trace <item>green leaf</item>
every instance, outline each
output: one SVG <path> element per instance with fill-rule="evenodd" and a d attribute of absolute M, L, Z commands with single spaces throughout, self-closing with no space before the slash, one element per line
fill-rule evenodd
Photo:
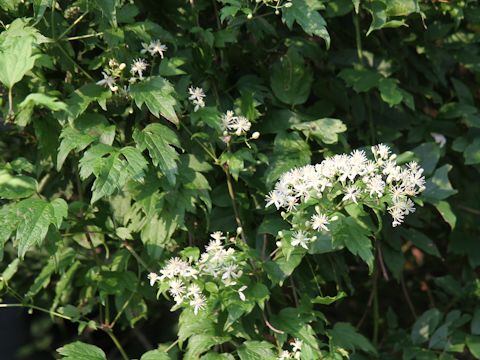
<path fill-rule="evenodd" d="M 145 103 L 150 112 L 158 118 L 160 114 L 168 120 L 177 125 L 178 125 L 179 121 L 174 109 L 176 102 L 174 97 L 175 91 L 170 82 L 159 76 L 148 78 L 130 86 L 130 94 L 139 108 Z"/>
<path fill-rule="evenodd" d="M 114 28 L 117 27 L 117 14 L 116 12 L 117 0 L 98 0 L 93 4 L 95 4 L 99 7 L 102 12 L 102 14 L 109 22 Z"/>
<path fill-rule="evenodd" d="M 281 132 L 275 137 L 274 146 L 274 150 L 272 155 L 270 164 L 266 172 L 266 181 L 267 185 L 271 185 L 285 172 L 293 168 L 303 166 L 309 164 L 311 154 L 309 145 L 302 139 L 298 133 L 285 133 Z"/>
<path fill-rule="evenodd" d="M 415 323 L 412 328 L 411 335 L 412 342 L 415 344 L 421 344 L 427 342 L 430 337 L 433 333 L 439 324 L 443 316 L 438 310 L 434 308 L 427 311 L 420 316 Z"/>
<path fill-rule="evenodd" d="M 50 224 L 57 224 L 57 220 L 53 207 L 48 201 L 32 198 L 30 199 L 24 200 L 17 205 L 19 216 L 21 220 L 16 233 L 16 237 L 18 241 L 18 257 L 23 258 L 25 254 L 32 246 L 41 244 L 47 233 Z"/>
<path fill-rule="evenodd" d="M 54 217 L 55 215 L 56 222 L 55 224 L 57 228 L 60 228 L 64 218 L 66 218 L 68 214 L 68 205 L 65 200 L 61 199 L 62 198 L 57 198 L 50 203 L 53 209 Z"/>
<path fill-rule="evenodd" d="M 97 85 L 93 83 L 88 83 L 73 92 L 70 97 L 66 100 L 67 110 L 71 119 L 75 119 L 87 110 L 87 109 L 92 102 L 97 101 L 105 111 L 106 109 L 106 100 L 112 96 L 111 92 L 107 89 L 101 86 Z"/>
<path fill-rule="evenodd" d="M 62 140 L 59 147 L 57 157 L 57 170 L 60 170 L 70 151 L 74 150 L 77 152 L 84 150 L 89 145 L 95 141 L 107 144 L 111 144 L 113 142 L 115 135 L 115 126 L 109 124 L 105 117 L 101 115 L 92 113 L 86 113 L 74 120 L 72 124 L 67 124 L 63 129 L 60 136 Z"/>
<path fill-rule="evenodd" d="M 194 335 L 189 339 L 188 343 L 187 350 L 183 358 L 185 360 L 194 360 L 198 359 L 199 355 L 208 350 L 215 345 L 224 343 L 230 339 L 226 336 L 223 337 L 204 334 L 197 334 L 199 335 Z"/>
<path fill-rule="evenodd" d="M 480 336 L 474 335 L 468 335 L 466 338 L 466 343 L 468 348 L 470 352 L 476 359 L 480 359 Z"/>
<path fill-rule="evenodd" d="M 273 92 L 278 99 L 287 104 L 294 105 L 302 104 L 306 102 L 310 94 L 311 87 L 313 80 L 313 74 L 309 66 L 305 64 L 304 60 L 297 51 L 293 47 L 288 50 L 287 54 L 283 56 L 273 65 L 270 79 Z"/>
<path fill-rule="evenodd" d="M 163 172 L 170 184 L 174 185 L 176 181 L 176 176 L 178 172 L 177 162 L 180 157 L 173 146 L 180 148 L 180 143 L 175 132 L 174 132 L 166 126 L 156 123 L 154 124 L 150 124 L 141 131 L 136 130 L 133 135 L 133 137 L 137 144 L 137 147 L 142 151 L 147 149 L 154 164 L 156 166 Z"/>
<path fill-rule="evenodd" d="M 426 181 L 426 189 L 423 194 L 423 197 L 428 201 L 443 200 L 459 192 L 453 188 L 448 178 L 448 172 L 452 169 L 452 165 L 446 164 L 436 170 L 432 177 Z"/>
<path fill-rule="evenodd" d="M 343 298 L 347 297 L 347 295 L 345 292 L 341 291 L 337 293 L 338 294 L 332 297 L 330 296 L 317 296 L 311 300 L 312 303 L 317 304 L 329 305 Z"/>
<path fill-rule="evenodd" d="M 33 55 L 33 47 L 36 42 L 37 36 L 37 29 L 25 25 L 24 19 L 18 19 L 9 25 L 8 29 L 0 34 L 0 82 L 10 89 L 24 77 L 26 73 L 33 68 L 38 55 Z"/>
<path fill-rule="evenodd" d="M 331 342 L 335 346 L 346 349 L 351 350 L 361 350 L 368 353 L 376 356 L 377 352 L 374 346 L 370 342 L 367 338 L 357 332 L 357 330 L 349 323 L 339 322 L 334 325 L 333 329 L 328 331 Z"/>
<path fill-rule="evenodd" d="M 291 2 L 292 6 L 288 7 L 282 7 L 282 20 L 291 30 L 294 22 L 297 22 L 308 35 L 315 35 L 325 40 L 327 48 L 328 49 L 330 45 L 330 37 L 326 27 L 326 23 L 324 19 L 318 11 L 319 10 L 324 9 L 324 5 L 318 0 L 296 0 Z"/>
<path fill-rule="evenodd" d="M 115 153 L 102 161 L 102 167 L 98 170 L 94 170 L 96 177 L 92 187 L 92 195 L 91 202 L 92 204 L 101 198 L 111 195 L 117 189 L 121 187 L 124 183 L 125 178 L 124 165 L 119 157 L 119 153 Z"/>
<path fill-rule="evenodd" d="M 438 201 L 436 202 L 432 202 L 432 203 L 438 211 L 442 217 L 450 226 L 452 230 L 455 228 L 457 218 L 451 207 L 449 203 L 445 201 Z"/>
<path fill-rule="evenodd" d="M 67 105 L 63 102 L 60 101 L 55 97 L 40 93 L 31 93 L 19 104 L 19 108 L 31 107 L 38 106 L 45 107 L 53 111 L 67 110 Z"/>
<path fill-rule="evenodd" d="M 156 349 L 157 350 L 152 350 L 145 353 L 144 353 L 140 359 L 141 360 L 171 360 L 171 357 L 164 351 Z"/>
<path fill-rule="evenodd" d="M 96 346 L 78 341 L 71 343 L 66 345 L 56 350 L 58 353 L 63 356 L 63 359 L 68 360 L 107 360 L 105 353 L 101 349 Z"/>
<path fill-rule="evenodd" d="M 242 360 L 262 360 L 275 359 L 275 355 L 273 351 L 273 345 L 265 341 L 246 341 L 237 349 L 239 358 Z"/>
<path fill-rule="evenodd" d="M 405 235 L 406 239 L 410 240 L 417 247 L 429 254 L 440 258 L 441 254 L 435 244 L 431 239 L 421 232 L 412 228 L 408 229 L 402 229 L 402 231 Z"/>
<path fill-rule="evenodd" d="M 480 307 L 477 307 L 474 312 L 471 322 L 470 327 L 471 333 L 474 335 L 480 335 Z"/>
<path fill-rule="evenodd" d="M 334 222 L 331 229 L 334 245 L 344 245 L 352 254 L 360 256 L 360 258 L 366 262 L 369 268 L 370 272 L 373 270 L 373 265 L 374 259 L 372 243 L 369 237 L 371 234 L 368 228 L 367 228 L 352 217 L 339 216 L 339 219 Z"/>
<path fill-rule="evenodd" d="M 387 0 L 387 12 L 388 16 L 406 16 L 412 13 L 416 13 L 420 12 L 420 7 L 417 0 Z"/>
<path fill-rule="evenodd" d="M 138 149 L 130 146 L 126 146 L 120 150 L 121 154 L 125 157 L 127 161 L 127 165 L 126 169 L 132 179 L 136 181 L 143 182 L 145 175 L 145 171 L 148 167 L 148 163 L 144 157 Z"/>
<path fill-rule="evenodd" d="M 403 98 L 402 92 L 398 85 L 397 86 L 398 80 L 389 78 L 383 78 L 379 80 L 378 86 L 380 93 L 382 99 L 389 104 L 390 107 L 397 105 L 402 102 Z"/>
<path fill-rule="evenodd" d="M 292 129 L 298 130 L 303 132 L 306 137 L 312 137 L 318 141 L 327 144 L 334 144 L 338 142 L 338 134 L 344 132 L 348 129 L 341 120 L 329 118 L 325 118 L 293 125 Z"/>
<path fill-rule="evenodd" d="M 353 87 L 354 91 L 358 93 L 368 91 L 374 87 L 377 87 L 382 77 L 379 73 L 366 69 L 344 69 L 339 73 L 339 77 L 341 77 L 349 86 Z"/>
<path fill-rule="evenodd" d="M 274 327 L 287 333 L 294 337 L 298 338 L 314 349 L 318 349 L 318 344 L 315 335 L 315 333 L 309 324 L 313 319 L 310 313 L 308 314 L 303 313 L 299 308 L 284 308 L 276 315 L 271 315 L 271 321 Z"/>
<path fill-rule="evenodd" d="M 9 199 L 17 199 L 29 197 L 35 193 L 37 188 L 37 181 L 33 178 L 27 176 L 19 175 L 12 175 L 6 170 L 0 170 L 0 198 Z"/>
<path fill-rule="evenodd" d="M 463 154 L 465 159 L 465 163 L 466 165 L 470 165 L 479 164 L 480 162 L 480 138 L 476 137 L 473 141 L 473 142 L 468 145 L 465 149 Z"/>

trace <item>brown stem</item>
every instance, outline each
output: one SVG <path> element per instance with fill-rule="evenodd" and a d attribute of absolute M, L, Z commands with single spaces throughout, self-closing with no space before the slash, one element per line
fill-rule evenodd
<path fill-rule="evenodd" d="M 417 319 L 417 315 L 414 307 L 410 297 L 407 289 L 405 283 L 403 275 L 402 275 L 400 279 L 401 287 L 409 308 L 415 320 Z"/>

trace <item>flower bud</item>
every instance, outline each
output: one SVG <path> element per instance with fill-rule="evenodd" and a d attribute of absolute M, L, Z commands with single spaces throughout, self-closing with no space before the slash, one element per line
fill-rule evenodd
<path fill-rule="evenodd" d="M 125 63 L 121 63 L 119 66 L 119 70 L 121 70 L 125 69 L 126 65 Z"/>
<path fill-rule="evenodd" d="M 252 19 L 253 17 L 252 13 L 249 13 L 247 16 L 248 19 Z"/>
<path fill-rule="evenodd" d="M 275 15 L 279 15 L 280 13 L 278 9 L 275 11 Z"/>
<path fill-rule="evenodd" d="M 237 227 L 236 232 L 239 236 L 243 231 L 242 227 Z"/>
<path fill-rule="evenodd" d="M 283 232 L 282 231 L 278 231 L 277 235 L 280 237 L 283 237 Z"/>
<path fill-rule="evenodd" d="M 277 241 L 276 244 L 276 245 L 279 249 L 282 245 L 281 241 Z"/>
<path fill-rule="evenodd" d="M 259 138 L 260 134 L 257 130 L 256 132 L 253 133 L 251 137 L 251 139 L 254 139 L 255 140 Z"/>

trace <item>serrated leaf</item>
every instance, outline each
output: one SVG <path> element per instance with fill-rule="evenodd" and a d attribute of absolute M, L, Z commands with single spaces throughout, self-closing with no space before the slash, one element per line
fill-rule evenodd
<path fill-rule="evenodd" d="M 66 218 L 68 214 L 68 205 L 65 200 L 61 199 L 62 198 L 58 198 L 49 203 L 52 205 L 55 218 L 56 218 L 56 223 L 55 223 L 57 228 L 60 228 L 64 218 Z"/>
<path fill-rule="evenodd" d="M 149 110 L 154 116 L 159 117 L 160 114 L 168 120 L 178 126 L 179 121 L 174 109 L 176 102 L 174 95 L 175 91 L 170 82 L 159 76 L 148 78 L 130 86 L 130 94 L 139 108 L 145 103 Z"/>
<path fill-rule="evenodd" d="M 66 101 L 67 106 L 67 110 L 71 119 L 75 119 L 79 116 L 86 111 L 90 104 L 95 101 L 99 103 L 104 110 L 106 110 L 106 100 L 112 96 L 111 92 L 107 89 L 94 83 L 89 83 L 84 85 L 78 89 L 74 91 Z"/>
<path fill-rule="evenodd" d="M 237 349 L 238 355 L 241 360 L 261 360 L 276 359 L 275 355 L 273 351 L 273 345 L 265 341 L 246 341 Z"/>
<path fill-rule="evenodd" d="M 62 347 L 57 349 L 58 353 L 63 356 L 63 359 L 68 360 L 106 360 L 106 355 L 101 349 L 96 346 L 78 341 L 65 345 Z"/>
<path fill-rule="evenodd" d="M 115 134 L 115 126 L 109 124 L 105 117 L 101 115 L 92 113 L 86 113 L 74 120 L 72 124 L 67 124 L 63 129 L 60 136 L 62 140 L 59 147 L 57 157 L 57 170 L 60 170 L 70 151 L 74 150 L 77 152 L 84 150 L 89 145 L 95 141 L 107 144 L 111 144 L 113 142 Z"/>
<path fill-rule="evenodd" d="M 108 196 L 123 185 L 125 177 L 124 170 L 124 165 L 120 159 L 118 153 L 115 153 L 102 161 L 102 165 L 99 170 L 93 169 L 96 177 L 92 187 L 92 193 L 91 204 L 102 198 Z"/>
<path fill-rule="evenodd" d="M 12 175 L 6 170 L 0 170 L 0 198 L 9 199 L 17 199 L 29 197 L 35 193 L 37 188 L 37 181 L 33 178 L 27 176 L 21 175 Z"/>
<path fill-rule="evenodd" d="M 169 183 L 173 185 L 175 184 L 178 171 L 177 163 L 179 156 L 174 147 L 175 146 L 180 148 L 180 144 L 176 134 L 170 129 L 167 126 L 156 123 L 157 124 L 150 124 L 141 131 L 136 130 L 133 135 L 133 137 L 137 144 L 137 147 L 142 151 L 147 149 L 154 165 L 159 167 L 166 177 Z"/>
<path fill-rule="evenodd" d="M 325 144 L 333 144 L 338 142 L 338 134 L 344 132 L 348 129 L 341 120 L 329 118 L 325 118 L 293 125 L 292 129 L 298 130 L 303 132 L 306 137 L 312 137 L 321 142 Z"/>
<path fill-rule="evenodd" d="M 7 88 L 11 88 L 23 78 L 27 72 L 33 68 L 38 55 L 33 55 L 33 47 L 36 41 L 37 29 L 25 25 L 24 19 L 17 19 L 10 25 L 8 29 L 0 34 L 0 82 L 4 84 Z"/>
<path fill-rule="evenodd" d="M 287 53 L 287 54 L 280 58 L 273 66 L 270 80 L 273 92 L 278 99 L 287 104 L 296 105 L 305 103 L 309 96 L 313 79 L 313 74 L 309 66 L 305 64 L 304 60 L 294 48 L 290 48 Z"/>
<path fill-rule="evenodd" d="M 140 360 L 172 360 L 170 356 L 165 352 L 161 350 L 157 349 L 155 350 L 151 350 L 143 354 Z"/>
<path fill-rule="evenodd" d="M 330 37 L 326 27 L 326 22 L 319 12 L 318 10 L 324 9 L 324 5 L 318 0 L 296 0 L 291 2 L 291 7 L 282 7 L 282 20 L 291 30 L 294 22 L 297 22 L 307 34 L 317 36 L 325 40 L 327 49 L 330 47 Z"/>
<path fill-rule="evenodd" d="M 360 256 L 361 259 L 366 262 L 369 268 L 370 272 L 373 270 L 373 265 L 374 259 L 372 242 L 369 237 L 371 235 L 369 229 L 365 227 L 352 217 L 347 217 L 339 216 L 340 218 L 333 223 L 331 231 L 332 232 L 333 242 L 336 245 L 344 245 L 352 254 Z"/>
<path fill-rule="evenodd" d="M 68 109 L 65 103 L 60 101 L 55 97 L 40 93 L 31 93 L 19 104 L 19 108 L 39 106 L 45 107 L 53 111 L 58 111 Z"/>
<path fill-rule="evenodd" d="M 339 322 L 334 325 L 333 329 L 328 331 L 331 341 L 334 345 L 344 349 L 353 350 L 361 350 L 368 353 L 373 355 L 377 355 L 377 351 L 367 338 L 360 334 L 350 323 Z"/>
<path fill-rule="evenodd" d="M 136 148 L 129 146 L 120 149 L 121 154 L 126 158 L 127 162 L 126 170 L 129 174 L 130 178 L 136 181 L 143 182 L 145 175 L 145 171 L 148 167 L 148 163 L 140 151 Z"/>
<path fill-rule="evenodd" d="M 30 199 L 24 200 L 17 205 L 20 221 L 19 225 L 17 229 L 16 236 L 18 243 L 18 257 L 23 258 L 25 254 L 32 246 L 41 244 L 47 233 L 50 224 L 57 224 L 57 219 L 56 219 L 53 207 L 48 201 L 32 198 Z"/>

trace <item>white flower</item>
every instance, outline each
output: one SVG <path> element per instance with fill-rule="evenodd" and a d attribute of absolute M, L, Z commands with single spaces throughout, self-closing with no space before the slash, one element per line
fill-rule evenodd
<path fill-rule="evenodd" d="M 372 197 L 375 193 L 379 198 L 382 197 L 385 189 L 385 183 L 380 175 L 374 175 L 365 181 L 367 189 L 369 193 L 370 197 Z"/>
<path fill-rule="evenodd" d="M 237 294 L 238 293 L 241 300 L 244 301 L 246 300 L 246 298 L 243 292 L 244 291 L 247 289 L 247 286 L 243 286 L 237 290 Z"/>
<path fill-rule="evenodd" d="M 189 100 L 195 105 L 194 110 L 195 113 L 199 108 L 201 108 L 205 107 L 205 103 L 203 99 L 206 97 L 206 96 L 203 89 L 198 87 L 194 87 L 192 86 L 188 89 L 189 95 L 190 93 Z"/>
<path fill-rule="evenodd" d="M 148 274 L 147 277 L 148 278 L 150 282 L 150 286 L 153 286 L 156 282 L 160 280 L 160 278 L 157 273 L 152 272 Z"/>
<path fill-rule="evenodd" d="M 249 131 L 251 127 L 251 122 L 246 118 L 242 116 L 238 116 L 233 124 L 231 124 L 230 128 L 234 131 L 235 135 L 239 136 Z"/>
<path fill-rule="evenodd" d="M 310 242 L 311 238 L 307 237 L 305 232 L 301 230 L 293 233 L 291 244 L 293 246 L 300 246 L 308 250 L 308 246 L 306 245 Z"/>
<path fill-rule="evenodd" d="M 292 344 L 292 351 L 296 352 L 301 351 L 301 350 L 303 343 L 304 342 L 297 338 L 296 338 Z"/>
<path fill-rule="evenodd" d="M 390 148 L 386 145 L 382 144 L 378 144 L 378 145 L 372 147 L 371 149 L 373 154 L 374 154 L 375 158 L 377 158 L 381 160 L 387 160 L 390 154 Z"/>
<path fill-rule="evenodd" d="M 330 231 L 326 225 L 330 224 L 329 223 L 327 216 L 323 214 L 319 213 L 316 214 L 314 214 L 311 218 L 311 225 L 314 230 L 320 231 L 320 229 L 322 229 L 326 231 Z"/>
<path fill-rule="evenodd" d="M 226 238 L 221 231 L 217 231 L 210 234 L 210 237 L 216 241 L 221 242 L 221 241 L 226 239 Z"/>
<path fill-rule="evenodd" d="M 169 291 L 173 298 L 182 298 L 185 292 L 185 287 L 182 281 L 180 280 L 174 279 L 169 282 Z"/>
<path fill-rule="evenodd" d="M 110 75 L 109 76 L 106 72 L 102 72 L 102 74 L 104 77 L 105 78 L 101 80 L 96 83 L 98 85 L 104 86 L 108 86 L 112 92 L 114 92 L 118 90 L 118 86 L 116 84 L 116 79 Z"/>
<path fill-rule="evenodd" d="M 232 124 L 235 122 L 237 117 L 235 115 L 233 111 L 229 110 L 224 114 L 223 114 L 221 119 L 222 123 L 222 126 L 223 130 L 227 131 L 231 129 Z"/>
<path fill-rule="evenodd" d="M 199 310 L 203 310 L 206 306 L 206 299 L 204 295 L 196 295 L 190 302 L 190 306 L 193 306 L 194 310 L 194 314 L 197 315 Z"/>
<path fill-rule="evenodd" d="M 277 210 L 284 205 L 285 201 L 285 197 L 283 192 L 279 190 L 272 190 L 266 197 L 266 199 L 267 203 L 265 207 L 268 207 L 273 204 L 277 209 Z"/>
<path fill-rule="evenodd" d="M 444 147 L 447 141 L 445 136 L 442 134 L 434 132 L 431 132 L 430 134 L 434 139 L 435 143 L 439 144 L 440 148 Z"/>
<path fill-rule="evenodd" d="M 190 297 L 197 297 L 201 294 L 201 290 L 199 286 L 197 284 L 193 283 L 188 287 L 187 296 Z"/>
<path fill-rule="evenodd" d="M 131 74 L 135 76 L 137 74 L 140 79 L 143 79 L 143 73 L 146 69 L 148 65 L 144 59 L 140 58 L 134 60 L 131 66 L 131 71 L 130 69 Z"/>
<path fill-rule="evenodd" d="M 282 351 L 282 352 L 277 359 L 278 360 L 284 360 L 291 359 L 291 355 L 289 351 L 286 350 Z"/>
<path fill-rule="evenodd" d="M 342 199 L 342 201 L 352 200 L 356 205 L 357 203 L 357 197 L 360 194 L 358 189 L 355 185 L 351 185 L 347 187 L 346 188 L 346 193 Z"/>
<path fill-rule="evenodd" d="M 142 43 L 142 46 L 145 48 L 141 50 L 142 55 L 148 52 L 151 56 L 155 56 L 158 53 L 163 60 L 164 56 L 164 52 L 168 49 L 166 45 L 162 44 L 159 40 L 154 40 L 149 43 L 150 44 Z"/>

